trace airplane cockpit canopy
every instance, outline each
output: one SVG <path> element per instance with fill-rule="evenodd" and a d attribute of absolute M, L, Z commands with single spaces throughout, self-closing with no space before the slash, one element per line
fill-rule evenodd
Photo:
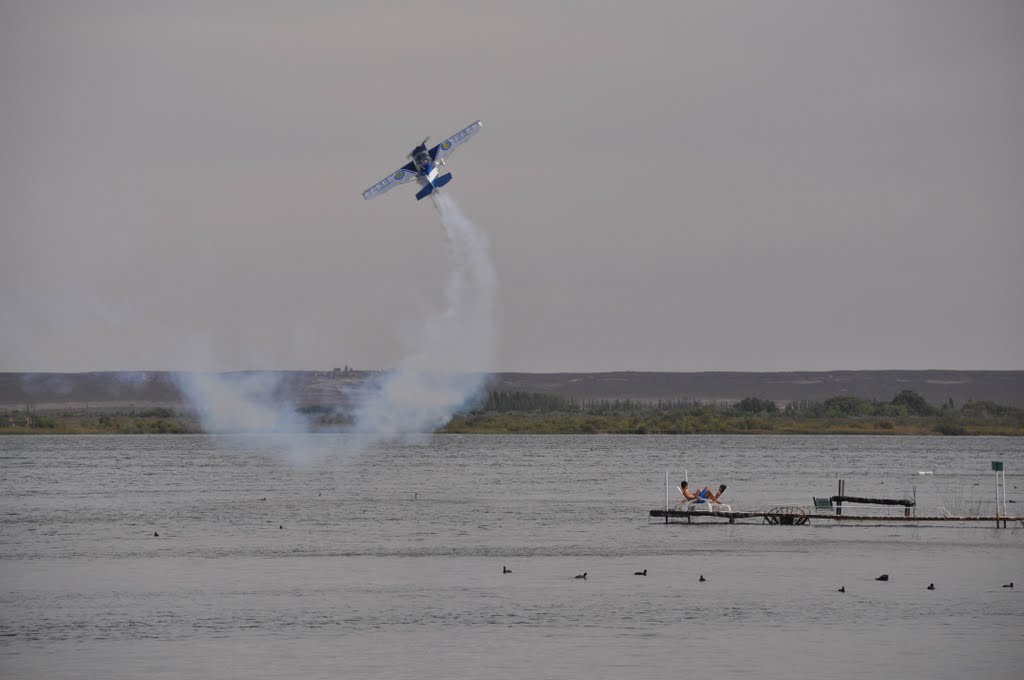
<path fill-rule="evenodd" d="M 432 160 L 429 154 L 425 149 L 416 153 L 413 158 L 414 163 L 417 168 L 424 168 L 430 164 Z"/>

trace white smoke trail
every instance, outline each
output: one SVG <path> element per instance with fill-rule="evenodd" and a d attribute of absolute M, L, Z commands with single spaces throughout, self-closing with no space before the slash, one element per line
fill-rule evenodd
<path fill-rule="evenodd" d="M 216 438 L 221 446 L 240 453 L 257 454 L 282 459 L 299 468 L 306 468 L 338 452 L 333 440 L 313 435 L 310 417 L 298 411 L 296 402 L 288 396 L 289 386 L 285 373 L 269 371 L 226 373 L 195 371 L 175 374 L 175 384 L 187 399 L 199 418 L 204 432 Z"/>
<path fill-rule="evenodd" d="M 449 251 L 451 269 L 445 292 L 444 312 L 426 324 L 417 350 L 376 383 L 362 387 L 353 397 L 353 432 L 363 436 L 346 438 L 344 448 L 350 453 L 366 449 L 385 438 L 426 434 L 445 424 L 452 415 L 477 399 L 492 368 L 496 329 L 494 320 L 496 276 L 486 236 L 468 219 L 448 194 L 435 194 L 432 198 L 441 218 Z M 283 453 L 294 462 L 303 465 L 330 453 L 331 446 L 323 439 L 304 436 L 314 430 L 309 418 L 296 412 L 296 404 L 283 396 L 280 374 L 269 372 L 235 373 L 194 372 L 178 375 L 177 384 L 196 410 L 206 432 L 222 435 L 275 432 L 288 434 L 269 443 L 274 453 Z"/>
<path fill-rule="evenodd" d="M 354 413 L 357 431 L 381 437 L 429 432 L 447 422 L 453 414 L 479 397 L 492 366 L 496 336 L 494 312 L 497 278 L 486 236 L 461 210 L 453 198 L 447 192 L 432 195 L 444 228 L 452 268 L 446 285 L 446 307 L 441 315 L 427 324 L 419 350 L 408 357 L 370 393 L 363 396 Z"/>
<path fill-rule="evenodd" d="M 234 434 L 280 432 L 302 433 L 308 430 L 308 420 L 296 412 L 295 405 L 289 401 L 278 401 L 274 398 L 281 378 L 272 372 L 260 372 L 229 374 L 207 372 L 177 373 L 176 382 L 196 411 L 204 430 L 209 433 L 227 433 Z"/>

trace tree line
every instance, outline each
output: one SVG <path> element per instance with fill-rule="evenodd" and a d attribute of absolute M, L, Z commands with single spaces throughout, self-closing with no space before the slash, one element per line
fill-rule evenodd
<path fill-rule="evenodd" d="M 731 402 L 688 400 L 578 399 L 543 393 L 490 391 L 471 407 L 456 415 L 438 431 L 454 433 L 620 434 L 719 434 L 740 433 L 763 434 L 858 434 L 1024 435 L 1024 409 L 998 404 L 992 401 L 971 401 L 958 405 L 951 400 L 936 406 L 914 391 L 904 390 L 889 400 L 870 400 L 844 394 L 821 401 L 794 401 L 780 405 L 773 400 L 751 397 Z M 37 413 L 28 408 L 0 413 L 0 433 L 136 434 L 195 433 L 203 431 L 197 413 L 161 408 L 100 412 L 89 410 Z M 339 406 L 311 404 L 296 409 L 317 432 L 345 432 L 355 424 L 352 414 Z"/>
<path fill-rule="evenodd" d="M 541 393 L 491 392 L 475 407 L 455 416 L 443 430 L 450 432 L 624 433 L 654 433 L 669 434 L 704 433 L 881 433 L 957 435 L 970 434 L 1024 435 L 1024 409 L 1000 405 L 990 401 L 970 401 L 958 406 L 951 400 L 937 407 L 916 392 L 905 389 L 886 401 L 842 395 L 820 401 L 794 401 L 781 406 L 773 400 L 749 397 L 733 402 L 708 402 L 696 400 L 582 400 Z"/>

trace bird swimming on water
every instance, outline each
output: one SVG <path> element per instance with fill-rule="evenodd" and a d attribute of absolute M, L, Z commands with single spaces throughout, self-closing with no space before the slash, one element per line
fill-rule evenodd
<path fill-rule="evenodd" d="M 929 590 L 934 590 L 935 588 L 934 583 L 930 583 L 928 587 L 926 588 Z"/>
<path fill-rule="evenodd" d="M 512 573 L 506 566 L 503 566 L 503 572 L 501 573 L 505 574 Z"/>
<path fill-rule="evenodd" d="M 838 590 L 837 592 L 843 593 L 847 592 L 845 590 L 845 586 L 841 586 Z"/>
<path fill-rule="evenodd" d="M 1013 582 L 1008 583 L 1010 584 L 1006 584 L 1001 587 L 1007 588 L 1011 588 L 1011 590 L 1014 586 Z"/>
<path fill-rule="evenodd" d="M 883 574 L 881 575 L 874 580 L 878 581 L 888 581 L 889 579 L 889 575 L 887 574 Z"/>
<path fill-rule="evenodd" d="M 153 533 L 154 537 L 159 537 L 159 534 L 156 532 Z"/>
<path fill-rule="evenodd" d="M 702 575 L 700 575 L 699 580 L 699 582 L 706 582 L 706 580 L 704 576 Z"/>
<path fill-rule="evenodd" d="M 577 579 L 581 579 L 586 580 L 587 578 L 587 572 L 583 572 L 585 573 L 577 575 L 573 578 Z"/>
<path fill-rule="evenodd" d="M 640 571 L 634 572 L 634 575 L 642 576 L 646 576 L 647 574 L 647 569 L 642 570 L 644 571 Z"/>

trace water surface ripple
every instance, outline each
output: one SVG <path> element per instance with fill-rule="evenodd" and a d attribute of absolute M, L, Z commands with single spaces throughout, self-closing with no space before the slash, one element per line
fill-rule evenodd
<path fill-rule="evenodd" d="M 1024 663 L 1024 530 L 996 530 L 987 525 L 770 527 L 756 522 L 664 525 L 647 514 L 665 503 L 665 475 L 708 485 L 729 484 L 726 499 L 739 510 L 810 504 L 812 496 L 832 495 L 841 477 L 851 495 L 917 498 L 919 514 L 994 512 L 991 460 L 1005 461 L 1009 499 L 1023 502 L 1021 442 L 1007 438 L 674 436 L 438 436 L 369 445 L 336 436 L 309 437 L 298 443 L 281 436 L 216 438 L 203 436 L 7 436 L 0 438 L 0 672 L 3 678 L 246 678 L 428 677 L 661 678 L 696 671 L 719 678 L 789 677 L 1018 678 Z"/>

